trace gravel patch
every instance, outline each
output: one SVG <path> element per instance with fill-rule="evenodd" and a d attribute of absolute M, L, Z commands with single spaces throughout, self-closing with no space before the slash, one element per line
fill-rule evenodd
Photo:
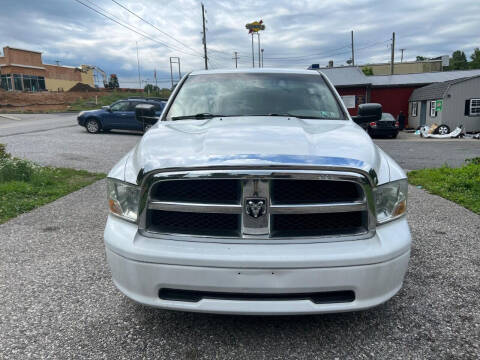
<path fill-rule="evenodd" d="M 146 308 L 127 299 L 114 288 L 105 259 L 102 234 L 107 212 L 105 202 L 105 184 L 103 180 L 36 210 L 0 225 L 0 340 L 0 358 L 13 359 L 31 357 L 77 358 L 242 359 L 272 359 L 295 358 L 316 359 L 355 358 L 478 358 L 480 339 L 480 312 L 479 287 L 480 245 L 478 240 L 480 217 L 457 205 L 416 188 L 410 187 L 409 217 L 413 236 L 412 258 L 403 288 L 392 300 L 371 310 L 353 313 L 288 317 L 248 317 L 184 313 Z"/>
<path fill-rule="evenodd" d="M 465 163 L 465 159 L 476 157 L 480 157 L 480 141 L 471 139 L 423 139 L 412 134 L 404 134 L 400 133 L 398 139 L 374 139 L 374 142 L 392 157 L 405 169 L 413 170 L 418 169 L 440 167 L 446 165 L 453 167 L 460 167 Z"/>

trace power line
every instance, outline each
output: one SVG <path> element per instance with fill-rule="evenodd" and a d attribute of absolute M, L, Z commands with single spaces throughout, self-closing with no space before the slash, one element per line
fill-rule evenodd
<path fill-rule="evenodd" d="M 279 60 L 296 59 L 308 57 L 319 56 L 321 56 L 325 54 L 325 52 L 320 52 L 322 53 L 313 53 L 309 55 L 295 56 L 284 56 L 276 57 L 278 56 L 267 57 L 267 59 L 274 60 Z M 331 49 L 325 51 L 332 51 L 332 52 L 340 50 L 346 48 L 350 48 L 350 43 L 339 48 Z"/>
<path fill-rule="evenodd" d="M 183 53 L 186 55 L 198 57 L 199 55 L 188 53 L 180 49 L 172 47 L 165 43 L 155 39 L 150 36 L 149 35 L 136 30 L 137 28 L 127 23 L 123 23 L 119 21 L 112 17 L 113 15 L 109 16 L 103 13 L 79 0 L 73 0 L 88 8 L 100 15 L 108 19 L 129 30 L 139 35 L 152 41 L 168 48 L 172 50 L 175 50 Z"/>
<path fill-rule="evenodd" d="M 117 1 L 115 0 L 110 0 L 136 17 L 149 25 L 154 28 L 161 33 L 177 42 L 187 48 L 195 52 L 197 52 L 198 51 L 194 49 L 167 33 L 160 29 L 156 26 L 143 18 L 123 5 Z"/>

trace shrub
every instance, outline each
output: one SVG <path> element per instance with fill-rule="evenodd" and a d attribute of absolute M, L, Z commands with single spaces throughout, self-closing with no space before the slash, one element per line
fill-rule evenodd
<path fill-rule="evenodd" d="M 35 171 L 38 166 L 29 161 L 20 159 L 12 158 L 10 154 L 6 152 L 5 145 L 0 144 L 0 182 L 15 181 L 29 181 L 32 177 L 34 175 Z"/>

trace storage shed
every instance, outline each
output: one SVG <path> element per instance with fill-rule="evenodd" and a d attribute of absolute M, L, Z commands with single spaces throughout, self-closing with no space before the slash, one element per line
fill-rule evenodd
<path fill-rule="evenodd" d="M 465 131 L 470 132 L 476 132 L 480 131 L 480 75 L 446 81 L 425 86 L 414 90 L 411 95 L 409 101 L 409 125 L 414 128 L 425 125 L 430 125 L 434 123 L 438 125 L 447 125 L 451 130 L 460 125 L 464 126 Z"/>

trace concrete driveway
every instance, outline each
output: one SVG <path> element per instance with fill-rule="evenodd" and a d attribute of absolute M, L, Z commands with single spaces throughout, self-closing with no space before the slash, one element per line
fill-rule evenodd
<path fill-rule="evenodd" d="M 111 281 L 104 255 L 102 233 L 107 214 L 104 180 L 92 185 L 8 222 L 0 227 L 0 358 L 113 358 L 246 359 L 319 358 L 478 358 L 480 339 L 479 273 L 480 263 L 480 217 L 457 205 L 413 187 L 410 188 L 409 220 L 413 237 L 412 258 L 403 289 L 391 301 L 365 312 L 297 317 L 246 317 L 193 314 L 152 309 L 133 303 L 118 292 Z M 111 165 L 139 139 L 138 135 L 111 134 L 91 135 L 76 126 L 4 136 L 0 124 L 0 143 L 7 143 L 9 151 L 45 164 L 107 172 Z M 397 146 L 398 140 L 378 140 L 379 144 L 396 157 L 389 146 Z"/>

